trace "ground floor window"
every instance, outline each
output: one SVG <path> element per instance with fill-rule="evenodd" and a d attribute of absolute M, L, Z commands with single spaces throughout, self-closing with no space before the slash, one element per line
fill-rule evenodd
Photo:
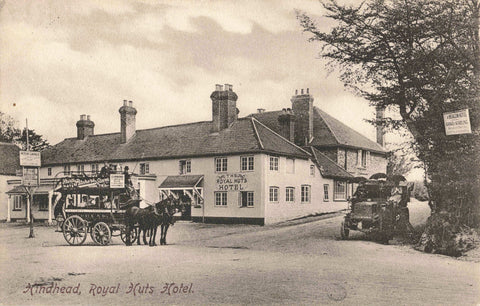
<path fill-rule="evenodd" d="M 254 192 L 249 191 L 245 191 L 240 193 L 241 195 L 241 207 L 253 207 L 254 205 Z"/>
<path fill-rule="evenodd" d="M 278 198 L 279 188 L 274 186 L 271 186 L 269 189 L 269 201 L 272 202 L 278 202 Z"/>
<path fill-rule="evenodd" d="M 335 181 L 334 188 L 334 200 L 346 200 L 346 183 L 341 181 Z"/>
<path fill-rule="evenodd" d="M 294 198 L 295 188 L 293 187 L 286 187 L 286 202 L 294 202 Z"/>
<path fill-rule="evenodd" d="M 311 193 L 311 189 L 310 185 L 302 185 L 301 188 L 301 202 L 304 203 L 309 203 L 310 201 Z"/>
<path fill-rule="evenodd" d="M 37 196 L 35 200 L 35 204 L 37 204 L 39 208 L 39 211 L 48 211 L 48 197 L 46 196 Z"/>
<path fill-rule="evenodd" d="M 215 192 L 215 205 L 218 206 L 227 206 L 227 192 Z"/>
<path fill-rule="evenodd" d="M 323 185 L 324 189 L 324 201 L 329 201 L 329 184 L 325 184 Z"/>
<path fill-rule="evenodd" d="M 13 197 L 13 210 L 18 211 L 22 210 L 22 196 L 20 195 L 16 195 L 14 196 Z"/>

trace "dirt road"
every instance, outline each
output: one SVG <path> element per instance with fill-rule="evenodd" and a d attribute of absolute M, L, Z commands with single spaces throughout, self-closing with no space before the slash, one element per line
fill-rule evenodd
<path fill-rule="evenodd" d="M 177 223 L 168 235 L 169 246 L 153 247 L 139 246 L 125 247 L 117 237 L 110 246 L 95 246 L 91 243 L 78 247 L 68 246 L 60 233 L 55 233 L 52 228 L 42 227 L 36 229 L 36 239 L 27 239 L 28 228 L 18 226 L 0 225 L 0 304 L 7 305 L 138 304 L 329 304 L 356 305 L 477 305 L 480 301 L 480 264 L 437 255 L 423 254 L 403 245 L 384 245 L 361 240 L 361 234 L 348 241 L 338 240 L 341 215 L 328 218 L 311 218 L 274 226 L 263 227 L 242 225 L 229 226 L 196 224 L 184 222 Z M 411 208 L 412 221 L 421 222 L 426 216 L 424 204 Z M 38 291 L 53 287 L 60 291 L 62 286 L 71 293 L 47 293 Z M 28 285 L 38 284 L 29 289 Z"/>

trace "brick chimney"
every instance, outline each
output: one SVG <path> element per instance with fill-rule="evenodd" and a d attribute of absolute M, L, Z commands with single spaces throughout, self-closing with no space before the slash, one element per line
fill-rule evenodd
<path fill-rule="evenodd" d="M 82 140 L 86 138 L 87 136 L 91 136 L 94 135 L 94 126 L 95 126 L 94 122 L 90 120 L 90 115 L 81 114 L 80 119 L 76 124 L 77 128 L 77 139 Z"/>
<path fill-rule="evenodd" d="M 290 108 L 286 109 L 285 108 L 282 110 L 282 114 L 278 117 L 278 120 L 280 124 L 280 135 L 292 142 L 296 141 L 295 140 L 295 116 L 293 112 Z"/>
<path fill-rule="evenodd" d="M 309 89 L 307 88 L 305 93 L 303 88 L 299 95 L 296 89 L 295 94 L 291 99 L 293 112 L 295 115 L 295 137 L 294 137 L 296 145 L 307 145 L 313 136 L 313 103 L 314 99 L 309 93 Z"/>
<path fill-rule="evenodd" d="M 233 93 L 232 85 L 228 84 L 225 84 L 225 88 L 221 85 L 217 84 L 215 90 L 210 97 L 212 101 L 212 131 L 217 132 L 224 129 L 229 127 L 237 118 L 239 112 L 236 106 L 236 102 L 238 97 L 234 91 Z"/>
<path fill-rule="evenodd" d="M 376 140 L 379 145 L 383 147 L 384 145 L 384 128 L 383 126 L 377 125 L 376 128 Z M 385 109 L 386 108 L 377 106 L 376 109 L 376 119 L 377 123 L 381 122 L 384 118 L 384 115 Z"/>
<path fill-rule="evenodd" d="M 119 110 L 120 115 L 121 119 L 121 143 L 125 143 L 129 141 L 134 135 L 136 130 L 135 123 L 135 118 L 137 111 L 133 106 L 133 102 L 131 101 L 123 100 L 123 106 Z"/>

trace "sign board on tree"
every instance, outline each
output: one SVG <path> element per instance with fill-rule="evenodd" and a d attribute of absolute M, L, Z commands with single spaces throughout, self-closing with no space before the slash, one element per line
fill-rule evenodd
<path fill-rule="evenodd" d="M 26 167 L 40 167 L 41 165 L 41 157 L 40 152 L 32 151 L 20 151 L 20 165 Z"/>
<path fill-rule="evenodd" d="M 446 135 L 453 135 L 466 134 L 471 133 L 471 127 L 469 115 L 469 109 L 459 110 L 460 111 L 448 112 L 443 114 L 444 119 L 445 129 Z"/>
<path fill-rule="evenodd" d="M 22 185 L 27 186 L 38 186 L 38 168 L 23 168 Z"/>
<path fill-rule="evenodd" d="M 124 188 L 124 175 L 122 174 L 110 174 L 110 188 Z"/>

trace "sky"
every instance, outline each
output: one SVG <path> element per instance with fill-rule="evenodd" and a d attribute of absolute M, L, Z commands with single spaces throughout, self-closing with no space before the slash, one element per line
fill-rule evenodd
<path fill-rule="evenodd" d="M 296 89 L 309 88 L 315 105 L 375 141 L 375 129 L 363 120 L 374 118 L 374 109 L 368 106 L 368 102 L 348 91 L 339 80 L 337 72 L 327 73 L 324 60 L 319 58 L 320 45 L 306 41 L 309 36 L 303 32 L 296 18 L 294 9 L 306 11 L 312 16 L 321 16 L 323 11 L 320 2 L 307 0 L 279 1 L 270 0 L 250 1 L 194 1 L 187 0 L 165 1 L 41 1 L 4 0 L 0 13 L 0 109 L 18 121 L 19 127 L 24 127 L 26 118 L 31 129 L 44 136 L 53 145 L 67 138 L 76 136 L 76 123 L 82 114 L 90 115 L 95 124 L 95 134 L 120 132 L 120 116 L 118 111 L 124 100 L 132 100 L 137 111 L 136 122 L 137 130 L 198 121 L 211 120 L 211 94 L 217 84 L 231 84 L 238 97 L 237 105 L 241 118 L 259 109 L 274 110 L 291 107 L 290 100 Z M 329 24 L 320 19 L 319 26 L 328 28 Z"/>

